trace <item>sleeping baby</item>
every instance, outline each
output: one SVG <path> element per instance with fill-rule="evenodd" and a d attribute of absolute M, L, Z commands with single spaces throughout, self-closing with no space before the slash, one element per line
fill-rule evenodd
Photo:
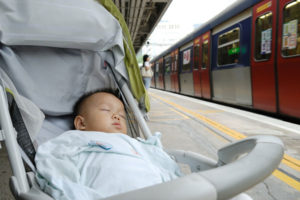
<path fill-rule="evenodd" d="M 36 177 L 41 189 L 57 200 L 67 199 L 74 200 L 95 200 L 141 188 L 168 181 L 181 176 L 179 167 L 159 145 L 159 140 L 158 136 L 152 136 L 146 140 L 130 138 L 127 134 L 126 115 L 122 101 L 115 95 L 113 91 L 106 90 L 102 90 L 85 95 L 79 99 L 74 108 L 74 125 L 76 130 L 68 131 L 57 137 L 39 146 L 35 159 L 37 169 L 37 173 Z"/>

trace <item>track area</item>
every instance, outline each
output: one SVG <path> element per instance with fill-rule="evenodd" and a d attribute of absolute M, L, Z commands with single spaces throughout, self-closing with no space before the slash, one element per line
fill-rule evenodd
<path fill-rule="evenodd" d="M 179 95 L 150 88 L 149 92 L 151 100 L 151 110 L 149 114 L 150 118 L 148 125 L 153 132 L 158 131 L 162 133 L 162 142 L 165 148 L 170 149 L 181 149 L 196 152 L 211 158 L 217 159 L 216 155 L 218 149 L 233 141 L 255 135 L 273 135 L 278 137 L 285 143 L 285 152 L 283 160 L 277 170 L 268 178 L 265 181 L 246 192 L 255 200 L 281 200 L 285 199 L 294 200 L 300 200 L 300 126 L 295 124 L 288 123 L 275 119 L 227 107 L 205 102 L 200 100 Z"/>

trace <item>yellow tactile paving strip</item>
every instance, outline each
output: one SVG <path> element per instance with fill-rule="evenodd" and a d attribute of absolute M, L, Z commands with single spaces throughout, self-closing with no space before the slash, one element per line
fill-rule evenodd
<path fill-rule="evenodd" d="M 229 128 L 204 116 L 200 114 L 186 108 L 173 102 L 159 96 L 153 93 L 149 93 L 151 96 L 157 99 L 166 103 L 180 111 L 182 112 L 175 111 L 175 109 L 171 109 L 180 115 L 187 119 L 190 118 L 187 116 L 190 115 L 204 122 L 213 127 L 237 140 L 242 139 L 247 137 L 247 136 L 243 134 Z M 290 186 L 299 191 L 300 191 L 300 182 L 294 179 L 289 176 L 278 170 L 273 171 L 273 175 Z M 300 161 L 286 154 L 284 154 L 284 156 L 281 163 L 297 171 L 300 171 Z M 180 113 L 183 112 L 189 114 L 187 115 Z"/>

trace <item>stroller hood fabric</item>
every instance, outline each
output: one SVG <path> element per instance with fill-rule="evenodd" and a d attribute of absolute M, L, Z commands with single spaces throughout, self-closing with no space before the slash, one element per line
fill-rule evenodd
<path fill-rule="evenodd" d="M 99 3 L 93 0 L 74 0 L 70 1 L 56 0 L 51 1 L 41 0 L 0 0 L 0 66 L 14 84 L 20 95 L 32 101 L 42 110 L 46 117 L 38 141 L 43 142 L 65 131 L 70 129 L 72 109 L 75 102 L 82 94 L 101 88 L 117 88 L 116 83 L 109 70 L 103 62 L 107 61 L 130 85 L 131 91 L 138 101 L 149 110 L 149 101 L 142 82 L 126 24 L 117 22 L 124 22 L 113 3 L 109 0 L 103 0 Z M 65 117 L 62 123 L 55 117 Z M 31 133 L 32 137 L 37 134 Z"/>
<path fill-rule="evenodd" d="M 104 68 L 104 61 L 109 61 L 124 78 L 128 81 L 128 75 L 124 61 L 123 33 L 118 21 L 100 4 L 92 0 L 80 1 L 82 0 L 67 1 L 55 0 L 51 1 L 39 0 L 26 0 L 22 1 L 14 0 L 8 1 L 0 0 L 0 41 L 5 45 L 1 50 L 1 54 L 0 65 L 5 66 L 4 69 L 15 84 L 18 89 L 22 87 L 21 94 L 35 102 L 46 114 L 53 115 L 57 115 L 70 114 L 73 103 L 79 98 L 80 94 L 93 90 L 100 87 L 107 87 L 116 88 L 115 84 L 111 80 L 107 69 Z"/>

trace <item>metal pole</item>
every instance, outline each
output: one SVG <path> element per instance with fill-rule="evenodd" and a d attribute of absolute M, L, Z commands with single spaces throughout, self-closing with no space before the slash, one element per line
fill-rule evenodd
<path fill-rule="evenodd" d="M 133 97 L 132 94 L 129 89 L 127 85 L 128 84 L 123 84 L 123 87 L 122 85 L 121 89 L 126 98 L 128 102 L 128 103 L 133 111 L 134 114 L 143 133 L 146 138 L 152 136 L 151 132 L 146 123 L 141 112 L 138 107 L 136 102 Z"/>

